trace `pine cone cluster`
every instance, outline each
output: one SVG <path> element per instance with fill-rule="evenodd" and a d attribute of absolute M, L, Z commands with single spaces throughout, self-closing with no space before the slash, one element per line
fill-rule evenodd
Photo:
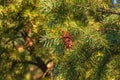
<path fill-rule="evenodd" d="M 69 33 L 70 32 L 64 31 L 62 37 L 63 42 L 66 49 L 72 49 L 72 48 L 74 45 L 73 38 L 75 37 Z"/>
<path fill-rule="evenodd" d="M 28 47 L 28 50 L 30 50 L 30 49 L 33 45 L 33 41 L 32 40 L 29 36 L 29 33 L 31 33 L 31 29 L 26 28 L 22 33 L 21 33 L 23 38 L 25 41 L 24 45 Z"/>

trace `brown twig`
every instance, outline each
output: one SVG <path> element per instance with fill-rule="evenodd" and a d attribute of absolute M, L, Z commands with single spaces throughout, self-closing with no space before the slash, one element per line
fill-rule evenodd
<path fill-rule="evenodd" d="M 104 14 L 115 14 L 120 15 L 120 12 L 115 12 L 107 10 L 97 10 L 95 11 L 100 12 Z"/>

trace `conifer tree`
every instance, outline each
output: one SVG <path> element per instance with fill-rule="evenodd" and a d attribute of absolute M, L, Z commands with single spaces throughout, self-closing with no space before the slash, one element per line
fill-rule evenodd
<path fill-rule="evenodd" d="M 115 9 L 110 0 L 0 0 L 0 80 L 119 80 L 120 78 L 120 12 L 119 3 Z M 37 69 L 35 73 L 31 66 L 34 66 L 34 70 Z M 37 76 L 32 76 L 35 74 Z"/>

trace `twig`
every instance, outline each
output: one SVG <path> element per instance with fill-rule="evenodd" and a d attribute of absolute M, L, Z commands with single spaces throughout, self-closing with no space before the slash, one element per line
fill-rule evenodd
<path fill-rule="evenodd" d="M 115 14 L 120 15 L 120 12 L 115 12 L 107 10 L 97 10 L 95 11 L 100 12 L 104 14 Z"/>
<path fill-rule="evenodd" d="M 49 71 L 49 70 L 48 68 L 42 76 L 43 79 L 47 74 Z"/>

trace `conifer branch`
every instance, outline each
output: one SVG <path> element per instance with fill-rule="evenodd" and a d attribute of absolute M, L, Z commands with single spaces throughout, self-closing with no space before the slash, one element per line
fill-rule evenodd
<path fill-rule="evenodd" d="M 120 12 L 115 12 L 108 10 L 97 10 L 95 11 L 100 12 L 104 14 L 115 14 L 120 15 Z"/>
<path fill-rule="evenodd" d="M 38 67 L 44 72 L 47 70 L 46 64 L 39 58 L 35 58 L 39 61 L 35 62 L 31 61 L 13 61 L 14 64 L 13 64 L 11 68 L 15 67 L 14 66 L 14 65 L 22 63 L 20 64 L 30 64 L 34 65 Z"/>
<path fill-rule="evenodd" d="M 45 63 L 44 62 L 40 57 L 37 57 L 35 58 L 37 62 L 37 66 L 44 72 L 42 73 L 46 72 L 47 68 Z"/>
<path fill-rule="evenodd" d="M 103 58 L 101 62 L 99 64 L 97 70 L 96 75 L 94 79 L 95 80 L 100 80 L 101 79 L 101 75 L 104 69 L 105 65 L 109 62 L 110 54 L 106 54 Z"/>

